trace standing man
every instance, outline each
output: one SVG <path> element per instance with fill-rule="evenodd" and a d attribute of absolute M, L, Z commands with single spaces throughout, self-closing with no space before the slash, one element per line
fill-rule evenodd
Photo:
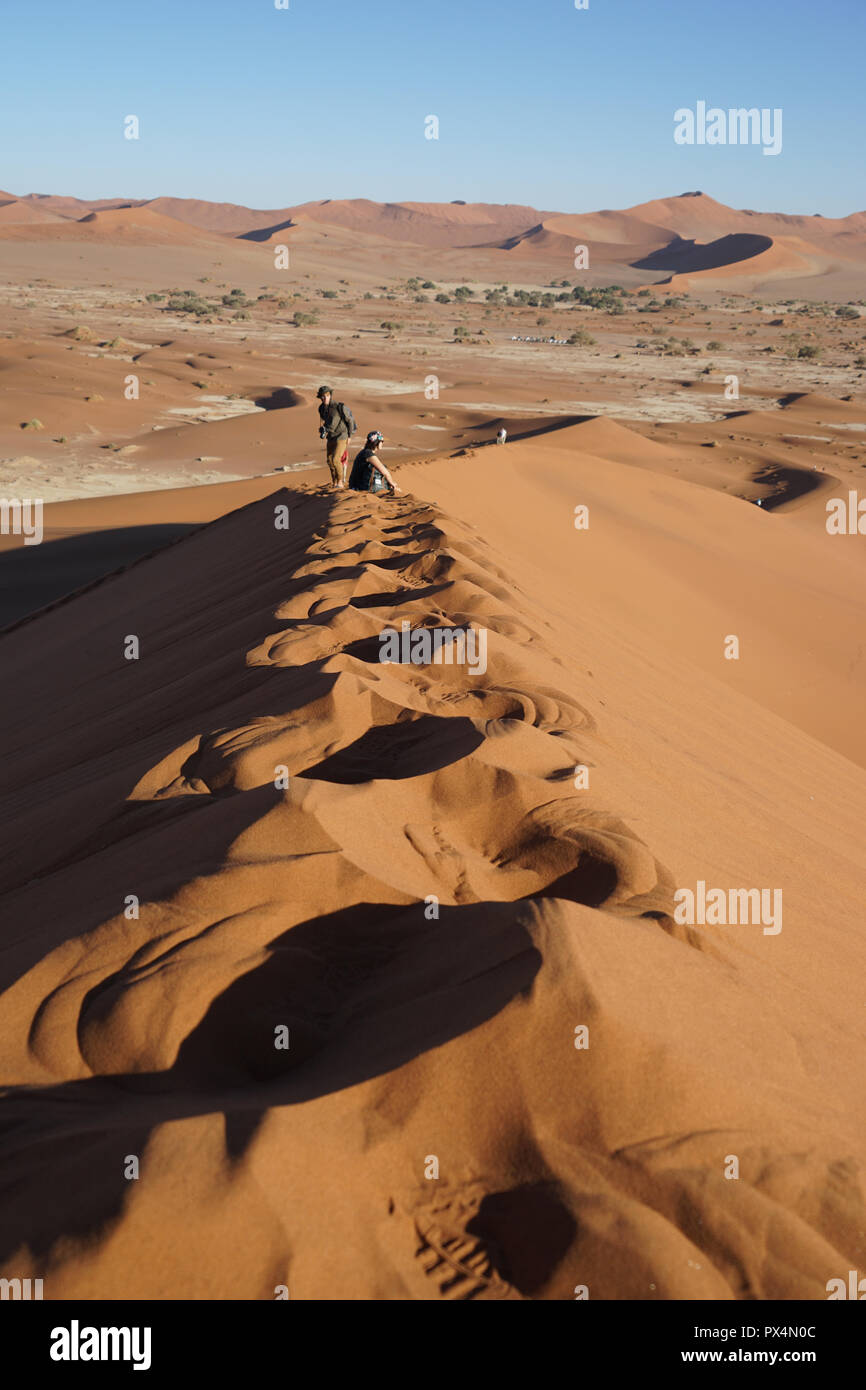
<path fill-rule="evenodd" d="M 348 448 L 349 438 L 358 430 L 350 409 L 342 403 L 334 402 L 331 387 L 322 385 L 316 394 L 320 401 L 319 414 L 321 423 L 319 432 L 320 438 L 326 440 L 326 456 L 334 488 L 345 488 L 348 462 Z"/>

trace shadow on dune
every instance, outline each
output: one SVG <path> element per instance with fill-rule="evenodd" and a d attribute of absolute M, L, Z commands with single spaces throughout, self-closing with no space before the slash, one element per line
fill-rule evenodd
<path fill-rule="evenodd" d="M 762 509 L 772 510 L 809 494 L 817 490 L 831 486 L 835 481 L 816 471 L 792 466 L 769 465 L 753 475 L 753 481 L 761 485 L 773 487 L 774 491 L 762 500 Z"/>
<path fill-rule="evenodd" d="M 253 400 L 255 405 L 265 410 L 277 410 L 297 407 L 307 404 L 305 397 L 290 387 L 280 387 L 275 389 L 262 388 L 257 394 L 255 388 L 249 394 Z"/>
<path fill-rule="evenodd" d="M 516 442 L 570 428 L 576 425 L 586 423 L 599 417 L 593 415 L 574 415 L 557 418 L 552 422 L 539 421 L 533 428 L 525 428 L 516 433 L 511 430 L 508 417 L 496 417 L 472 428 L 479 429 L 496 429 L 504 425 L 508 431 L 508 442 Z M 484 442 L 496 446 L 496 439 Z"/>
<path fill-rule="evenodd" d="M 771 463 L 762 467 L 752 475 L 752 481 L 757 484 L 774 488 L 770 495 L 762 499 L 762 510 L 773 510 L 816 491 L 839 485 L 839 480 L 823 472 L 790 464 L 777 464 Z M 728 421 L 746 419 L 752 412 L 748 410 L 727 413 L 724 418 Z M 787 405 L 800 398 L 801 392 L 781 399 L 781 405 Z"/>
<path fill-rule="evenodd" d="M 572 1244 L 578 1232 L 577 1222 L 548 1182 L 535 1182 L 521 1185 L 509 1190 L 487 1194 L 482 1200 L 477 1215 L 466 1225 L 467 1234 L 479 1236 L 492 1257 L 497 1273 L 528 1297 L 541 1288 Z"/>
<path fill-rule="evenodd" d="M 275 612 L 282 603 L 314 582 L 311 578 L 287 579 L 283 535 L 267 525 L 256 537 L 254 548 L 245 552 L 255 580 L 255 601 L 250 579 L 224 591 L 223 600 L 232 628 L 216 627 L 208 640 L 209 680 L 204 688 L 184 642 L 173 643 L 138 668 L 137 700 L 130 702 L 121 694 L 122 671 L 111 655 L 103 651 L 96 679 L 89 620 L 84 618 L 73 642 L 64 631 L 63 605 L 84 593 L 95 596 L 108 579 L 113 583 L 103 591 L 108 609 L 119 608 L 123 632 L 158 633 L 170 622 L 177 596 L 199 581 L 200 545 L 231 549 L 236 527 L 245 527 L 249 510 L 266 508 L 271 499 L 266 497 L 204 526 L 179 528 L 178 537 L 159 527 L 137 528 L 152 546 L 143 556 L 131 555 L 127 565 L 49 603 L 47 608 L 18 617 L 2 636 L 22 637 L 30 623 L 49 621 L 51 638 L 64 651 L 64 685 L 46 685 L 42 668 L 26 664 L 2 689 L 0 713 L 16 727 L 29 700 L 37 697 L 52 728 L 62 731 L 68 719 L 68 703 L 82 700 L 82 718 L 77 727 L 77 758 L 104 757 L 107 721 L 113 746 L 125 752 L 83 817 L 54 813 L 52 799 L 42 803 L 43 857 L 39 863 L 35 841 L 24 855 L 0 855 L 0 889 L 7 893 L 100 854 L 106 845 L 131 838 L 135 815 L 168 817 L 181 814 L 160 800 L 137 812 L 130 792 L 161 758 L 207 728 L 212 711 L 229 709 L 239 719 L 287 713 L 329 691 L 335 677 L 321 674 L 321 662 L 311 664 L 289 682 L 280 667 L 245 665 L 242 654 L 261 643 L 263 611 Z M 277 483 L 272 498 L 290 502 L 309 540 L 321 535 L 333 504 L 332 496 L 291 492 Z M 127 588 L 128 575 L 154 561 L 171 581 L 165 589 L 150 585 L 145 567 Z M 23 749 L 23 780 L 29 781 L 29 762 L 39 753 Z M 154 552 L 152 537 L 162 534 L 167 544 Z M 14 825 L 6 820 L 4 843 L 14 834 Z M 189 703 L 178 702 L 181 690 L 189 695 Z"/>
<path fill-rule="evenodd" d="M 38 545 L 25 546 L 0 553 L 0 627 L 6 627 L 124 568 L 147 555 L 179 540 L 195 528 L 191 525 L 164 524 L 111 529 L 45 541 Z"/>
<path fill-rule="evenodd" d="M 243 1157 L 264 1116 L 275 1107 L 299 1104 L 384 1075 L 488 1021 L 518 995 L 529 995 L 542 958 L 512 903 L 440 908 L 441 921 L 425 921 L 423 902 L 408 908 L 378 903 L 363 903 L 296 925 L 273 943 L 266 962 L 232 982 L 214 1001 L 180 1047 L 175 1064 L 168 1071 L 96 1077 L 35 1090 L 9 1089 L 4 1097 L 2 1136 L 5 1174 L 0 1179 L 6 1216 L 0 1243 L 0 1261 L 25 1246 L 42 1259 L 60 1239 L 93 1237 L 120 1214 L 132 1187 L 122 1175 L 126 1155 L 138 1155 L 146 1178 L 148 1140 L 156 1125 L 222 1110 L 227 1158 Z M 289 1050 L 273 1046 L 277 1027 L 289 1028 Z"/>
<path fill-rule="evenodd" d="M 484 738 L 469 719 L 457 716 L 443 718 L 427 714 L 405 723 L 372 728 L 352 744 L 299 774 L 304 778 L 321 780 L 339 784 L 358 784 L 373 778 L 390 780 L 410 778 L 437 771 L 458 761 L 483 744 Z"/>
<path fill-rule="evenodd" d="M 237 240 L 248 240 L 256 242 L 264 242 L 277 233 L 286 230 L 295 228 L 298 224 L 290 217 L 288 220 L 263 228 L 252 230 L 238 235 Z"/>
<path fill-rule="evenodd" d="M 201 907 L 189 937 L 160 946 L 157 937 L 118 955 L 109 975 L 88 977 L 69 1023 L 73 1073 L 87 1067 L 98 1074 L 49 1086 L 9 1088 L 0 1111 L 0 1191 L 9 1217 L 0 1240 L 0 1258 L 25 1246 L 41 1260 L 64 1238 L 93 1239 L 120 1216 L 136 1188 L 123 1177 L 126 1155 L 137 1154 L 147 1178 L 148 1147 L 157 1128 L 185 1118 L 222 1114 L 224 1129 L 209 1160 L 241 1161 L 267 1115 L 386 1075 L 490 1021 L 518 996 L 528 998 L 543 960 L 529 929 L 539 909 L 532 900 L 553 895 L 592 906 L 605 904 L 623 878 L 624 893 L 614 912 L 655 908 L 654 890 L 625 897 L 632 863 L 646 876 L 644 850 L 606 817 L 573 820 L 550 811 L 534 832 L 562 850 L 550 858 L 549 884 L 519 898 L 443 907 L 428 921 L 427 900 L 361 901 L 290 925 L 264 867 L 261 887 L 234 906 L 226 894 Z M 333 498 L 308 494 L 295 502 L 289 534 L 275 531 L 266 498 L 214 523 L 172 550 L 139 584 L 111 586 L 105 610 L 122 615 L 122 631 L 160 631 L 187 585 L 194 614 L 218 604 L 219 619 L 191 644 L 181 624 L 140 668 L 135 698 L 127 697 L 111 653 L 98 666 L 76 640 L 66 681 L 44 715 L 62 723 L 67 697 L 80 695 L 76 757 L 103 759 L 107 738 L 126 758 L 107 771 L 78 817 L 49 807 L 42 822 L 55 859 L 36 863 L 40 929 L 19 931 L 4 967 L 17 978 L 51 946 L 116 918 L 132 883 L 141 902 L 170 900 L 176 888 L 218 876 L 244 830 L 263 819 L 284 795 L 271 783 L 207 794 L 182 788 L 168 754 L 212 736 L 216 717 L 228 730 L 308 706 L 340 677 L 322 671 L 320 657 L 299 665 L 244 665 L 244 655 L 261 648 L 262 628 L 292 595 L 319 589 L 325 579 L 362 573 L 368 537 L 347 526 L 338 550 L 312 548 L 327 535 Z M 298 775 L 336 784 L 423 775 L 464 759 L 484 740 L 469 718 L 424 716 L 372 728 Z M 397 570 L 444 536 L 427 510 L 418 508 L 379 527 L 376 567 Z M 253 952 L 244 939 L 233 979 L 209 973 L 219 939 L 207 934 L 248 911 L 268 911 L 269 945 Z M 58 1070 L 53 1016 L 43 1023 L 41 1007 L 30 1023 L 28 1046 Z M 330 872 L 332 841 L 325 834 L 310 850 L 279 835 L 267 852 L 289 858 L 321 854 L 322 873 Z M 481 1224 L 492 1231 L 514 1219 L 506 1200 L 492 1193 Z M 527 1220 L 547 1220 L 543 1196 L 523 1194 L 520 1209 Z M 26 884 L 33 871 L 22 849 L 9 874 Z M 147 795 L 132 803 L 129 790 L 158 768 Z M 544 1273 L 527 1267 L 519 1277 L 530 1288 Z M 172 974 L 182 983 L 180 1004 L 171 1000 Z M 183 952 L 190 938 L 214 954 Z M 610 833 L 616 837 L 616 859 L 604 857 Z M 358 890 L 378 899 L 388 892 L 378 885 Z M 280 1030 L 288 1030 L 289 1048 L 276 1046 Z M 87 624 L 107 620 L 83 608 Z M 560 1241 L 551 1215 L 551 1249 Z M 242 856 L 230 868 L 249 869 Z"/>
<path fill-rule="evenodd" d="M 772 247 L 774 241 L 768 236 L 744 233 L 732 233 L 705 244 L 677 237 L 666 246 L 631 264 L 635 269 L 664 270 L 678 274 L 718 269 L 753 258 Z"/>

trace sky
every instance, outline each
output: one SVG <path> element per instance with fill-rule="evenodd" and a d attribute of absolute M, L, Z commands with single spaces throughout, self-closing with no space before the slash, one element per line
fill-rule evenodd
<path fill-rule="evenodd" d="M 74 194 L 82 198 L 179 196 L 275 209 L 321 198 L 509 202 L 568 213 L 626 206 L 697 189 L 736 207 L 840 217 L 866 207 L 863 58 L 866 51 L 866 0 L 592 0 L 580 11 L 573 0 L 287 0 L 177 0 L 0 0 L 0 42 L 5 77 L 0 85 L 0 188 L 6 191 Z M 782 149 L 774 156 L 753 145 L 677 145 L 674 112 L 706 106 L 782 109 Z M 124 120 L 138 117 L 139 139 L 125 139 Z M 424 137 L 430 115 L 438 119 L 438 140 Z"/>

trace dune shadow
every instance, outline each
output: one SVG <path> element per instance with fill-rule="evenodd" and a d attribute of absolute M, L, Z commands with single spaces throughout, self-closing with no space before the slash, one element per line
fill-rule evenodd
<path fill-rule="evenodd" d="M 258 242 L 264 242 L 278 232 L 288 230 L 299 225 L 290 218 L 282 222 L 266 227 L 239 234 L 236 239 Z"/>
<path fill-rule="evenodd" d="M 586 423 L 599 417 L 589 414 L 583 415 L 571 415 L 564 418 L 558 418 L 551 422 L 539 421 L 536 426 L 512 433 L 509 429 L 507 442 L 516 442 L 557 432 L 579 424 Z M 508 429 L 509 424 L 508 417 L 493 417 L 493 418 L 467 430 L 468 434 L 478 430 L 497 429 L 503 425 Z M 486 440 L 484 445 L 497 447 L 495 440 Z M 473 444 L 462 447 L 479 447 Z"/>
<path fill-rule="evenodd" d="M 283 386 L 273 389 L 263 388 L 257 394 L 255 391 L 250 393 L 255 405 L 265 410 L 278 410 L 292 408 L 306 404 L 306 398 L 292 388 Z"/>
<path fill-rule="evenodd" d="M 656 250 L 640 260 L 631 263 L 632 269 L 663 270 L 676 274 L 685 274 L 708 270 L 718 269 L 750 259 L 773 247 L 772 237 L 751 233 L 732 233 L 716 239 L 708 244 L 699 244 L 695 240 L 676 237 L 664 247 Z"/>
<path fill-rule="evenodd" d="M 263 1118 L 275 1108 L 303 1103 L 384 1075 L 486 1023 L 517 996 L 529 994 L 543 959 L 511 904 L 488 903 L 440 909 L 440 920 L 426 921 L 424 902 L 408 906 L 365 902 L 294 926 L 272 944 L 267 961 L 236 979 L 217 996 L 181 1045 L 174 1066 L 164 1071 L 104 1075 L 37 1089 L 7 1088 L 2 1109 L 0 1185 L 5 1207 L 21 1217 L 4 1223 L 0 1243 L 0 1261 L 24 1246 L 43 1258 L 60 1239 L 94 1240 L 120 1213 L 131 1187 L 122 1170 L 127 1155 L 137 1155 L 145 1168 L 147 1143 L 156 1126 L 221 1110 L 224 1116 L 226 1156 L 236 1162 L 245 1154 Z M 275 1046 L 278 1030 L 287 1030 L 288 1047 Z"/>
<path fill-rule="evenodd" d="M 543 888 L 536 891 L 534 896 L 572 900 L 597 909 L 613 894 L 618 882 L 618 872 L 613 864 L 590 852 L 581 855 L 577 866 Z"/>
<path fill-rule="evenodd" d="M 127 567 L 136 561 L 181 539 L 195 528 L 195 524 L 160 524 L 118 528 L 59 538 L 0 552 L 0 628 L 5 628 Z"/>
<path fill-rule="evenodd" d="M 774 491 L 762 500 L 762 509 L 772 510 L 827 486 L 829 481 L 828 476 L 809 469 L 786 465 L 769 465 L 753 474 L 753 481 L 759 484 L 773 487 Z"/>
<path fill-rule="evenodd" d="M 543 1286 L 573 1243 L 578 1227 L 572 1214 L 559 1198 L 553 1183 L 537 1182 L 489 1194 L 482 1199 L 477 1214 L 467 1224 L 466 1231 L 481 1238 L 490 1254 L 497 1274 L 528 1298 Z"/>
<path fill-rule="evenodd" d="M 445 718 L 427 714 L 401 723 L 375 726 L 351 744 L 300 774 L 303 778 L 320 780 L 341 784 L 357 784 L 373 779 L 395 780 L 416 777 L 442 769 L 469 755 L 485 741 L 469 718 L 450 716 Z"/>

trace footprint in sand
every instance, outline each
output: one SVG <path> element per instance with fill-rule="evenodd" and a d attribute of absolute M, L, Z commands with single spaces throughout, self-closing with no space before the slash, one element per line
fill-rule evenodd
<path fill-rule="evenodd" d="M 522 1301 L 522 1295 L 498 1272 L 504 1262 L 503 1252 L 492 1242 L 470 1232 L 467 1227 L 477 1218 L 487 1192 L 481 1184 L 473 1184 L 457 1192 L 443 1192 L 413 1212 L 415 1243 L 414 1258 L 426 1284 L 424 1297 L 448 1299 L 454 1301 L 491 1300 Z"/>

